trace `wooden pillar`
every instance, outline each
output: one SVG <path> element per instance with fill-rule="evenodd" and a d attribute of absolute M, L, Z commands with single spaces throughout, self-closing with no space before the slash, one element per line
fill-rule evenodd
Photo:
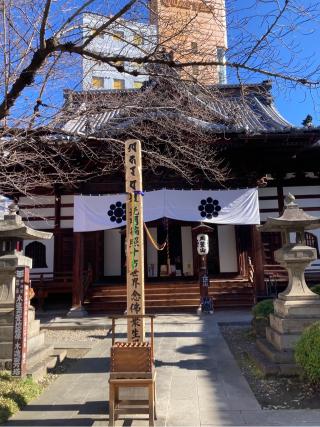
<path fill-rule="evenodd" d="M 282 215 L 284 208 L 284 197 L 283 186 L 278 184 L 277 189 L 278 207 L 279 215 Z"/>
<path fill-rule="evenodd" d="M 59 193 L 58 187 L 56 187 L 54 197 L 55 197 L 54 206 L 54 213 L 55 217 L 54 222 L 54 271 L 60 271 L 60 262 L 61 256 L 63 256 L 64 255 L 60 253 L 61 251 L 61 242 L 60 244 L 61 236 L 61 231 L 60 233 L 61 227 L 61 196 Z"/>
<path fill-rule="evenodd" d="M 83 234 L 79 232 L 73 232 L 73 271 L 72 294 L 72 308 L 79 308 L 82 306 L 83 290 Z"/>
<path fill-rule="evenodd" d="M 260 230 L 259 232 L 256 225 L 252 225 L 251 228 L 252 256 L 252 260 L 254 268 L 254 279 L 256 295 L 265 295 L 264 274 L 263 250 L 264 252 Z"/>

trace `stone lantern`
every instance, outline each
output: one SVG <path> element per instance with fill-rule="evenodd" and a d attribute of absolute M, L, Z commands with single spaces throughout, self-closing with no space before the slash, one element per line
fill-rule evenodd
<path fill-rule="evenodd" d="M 279 372 L 283 374 L 296 373 L 293 354 L 294 347 L 303 330 L 312 323 L 320 319 L 320 297 L 309 289 L 305 281 L 305 268 L 318 257 L 316 249 L 306 245 L 305 238 L 305 230 L 310 230 L 320 228 L 320 219 L 306 214 L 295 202 L 295 197 L 289 194 L 286 200 L 286 205 L 283 215 L 278 218 L 268 218 L 265 224 L 259 228 L 261 232 L 282 232 L 283 247 L 275 251 L 275 260 L 288 271 L 288 286 L 274 301 L 274 314 L 270 316 L 270 326 L 266 330 L 266 336 L 267 340 L 258 342 L 258 346 L 271 361 L 276 363 Z"/>
<path fill-rule="evenodd" d="M 52 233 L 45 232 L 34 230 L 26 226 L 19 215 L 15 214 L 18 208 L 14 203 L 9 206 L 9 214 L 5 214 L 3 219 L 0 219 L 0 369 L 10 369 L 12 360 L 14 342 L 14 338 L 17 338 L 23 328 L 21 318 L 19 321 L 19 331 L 14 334 L 14 326 L 18 311 L 16 303 L 17 297 L 17 284 L 21 276 L 22 288 L 25 289 L 26 301 L 23 306 L 19 305 L 19 312 L 24 319 L 26 324 L 26 328 L 29 329 L 29 336 L 26 329 L 24 338 L 27 355 L 26 367 L 30 368 L 34 365 L 39 365 L 41 358 L 47 358 L 51 348 L 45 347 L 43 333 L 40 332 L 39 321 L 34 320 L 34 308 L 29 305 L 29 285 L 27 282 L 27 278 L 23 277 L 24 271 L 28 271 L 32 266 L 32 259 L 23 255 L 19 247 L 21 241 L 27 239 L 31 240 L 48 239 L 52 238 Z"/>

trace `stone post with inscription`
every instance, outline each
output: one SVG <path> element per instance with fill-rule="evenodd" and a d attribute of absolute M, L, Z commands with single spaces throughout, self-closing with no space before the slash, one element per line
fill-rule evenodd
<path fill-rule="evenodd" d="M 144 251 L 143 228 L 143 200 L 142 177 L 141 152 L 141 144 L 139 140 L 127 140 L 125 147 L 126 190 L 128 196 L 126 204 L 127 237 L 126 242 L 127 268 L 127 315 L 145 314 L 144 287 Z M 128 342 L 139 342 L 144 341 L 145 335 L 144 320 L 135 318 L 128 320 Z"/>
<path fill-rule="evenodd" d="M 4 219 L 0 221 L 0 369 L 12 369 L 12 374 L 16 376 L 23 376 L 32 365 L 39 367 L 41 360 L 46 358 L 52 349 L 44 345 L 44 335 L 40 332 L 39 321 L 34 320 L 34 310 L 29 303 L 29 291 L 30 287 L 29 270 L 32 266 L 32 260 L 17 250 L 18 242 L 25 239 L 34 240 L 51 238 L 52 234 L 31 229 L 24 224 L 20 216 L 16 214 L 17 206 L 11 204 L 9 215 L 4 215 Z"/>

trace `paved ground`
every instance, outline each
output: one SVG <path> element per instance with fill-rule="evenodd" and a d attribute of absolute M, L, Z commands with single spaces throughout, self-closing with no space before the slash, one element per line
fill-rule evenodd
<path fill-rule="evenodd" d="M 292 410 L 262 410 L 237 366 L 218 328 L 218 321 L 244 321 L 250 319 L 248 314 L 228 311 L 206 316 L 200 318 L 194 315 L 162 316 L 156 318 L 157 392 L 158 396 L 157 407 L 158 415 L 157 426 L 210 426 L 233 425 L 268 426 L 272 425 L 293 426 L 309 425 L 320 426 L 320 411 Z M 94 345 L 84 358 L 75 364 L 71 372 L 62 376 L 45 391 L 41 397 L 11 419 L 6 426 L 91 426 L 98 427 L 106 426 L 108 421 L 108 375 L 110 338 Z M 141 417 L 117 421 L 115 425 L 132 426 L 145 426 L 149 423 Z"/>

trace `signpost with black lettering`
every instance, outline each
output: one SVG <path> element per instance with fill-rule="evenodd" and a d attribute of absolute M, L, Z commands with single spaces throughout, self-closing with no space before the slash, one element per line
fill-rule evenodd
<path fill-rule="evenodd" d="M 128 196 L 126 205 L 127 235 L 126 243 L 127 265 L 127 315 L 145 315 L 144 287 L 144 252 L 143 229 L 143 200 L 142 179 L 141 150 L 141 144 L 139 140 L 127 140 L 125 147 L 126 188 Z M 128 320 L 128 342 L 142 342 L 145 338 L 144 318 L 132 318 Z"/>
<path fill-rule="evenodd" d="M 29 267 L 17 267 L 16 272 L 15 300 L 14 311 L 13 345 L 12 360 L 12 376 L 22 377 L 26 375 L 27 347 L 28 319 L 29 299 Z"/>

